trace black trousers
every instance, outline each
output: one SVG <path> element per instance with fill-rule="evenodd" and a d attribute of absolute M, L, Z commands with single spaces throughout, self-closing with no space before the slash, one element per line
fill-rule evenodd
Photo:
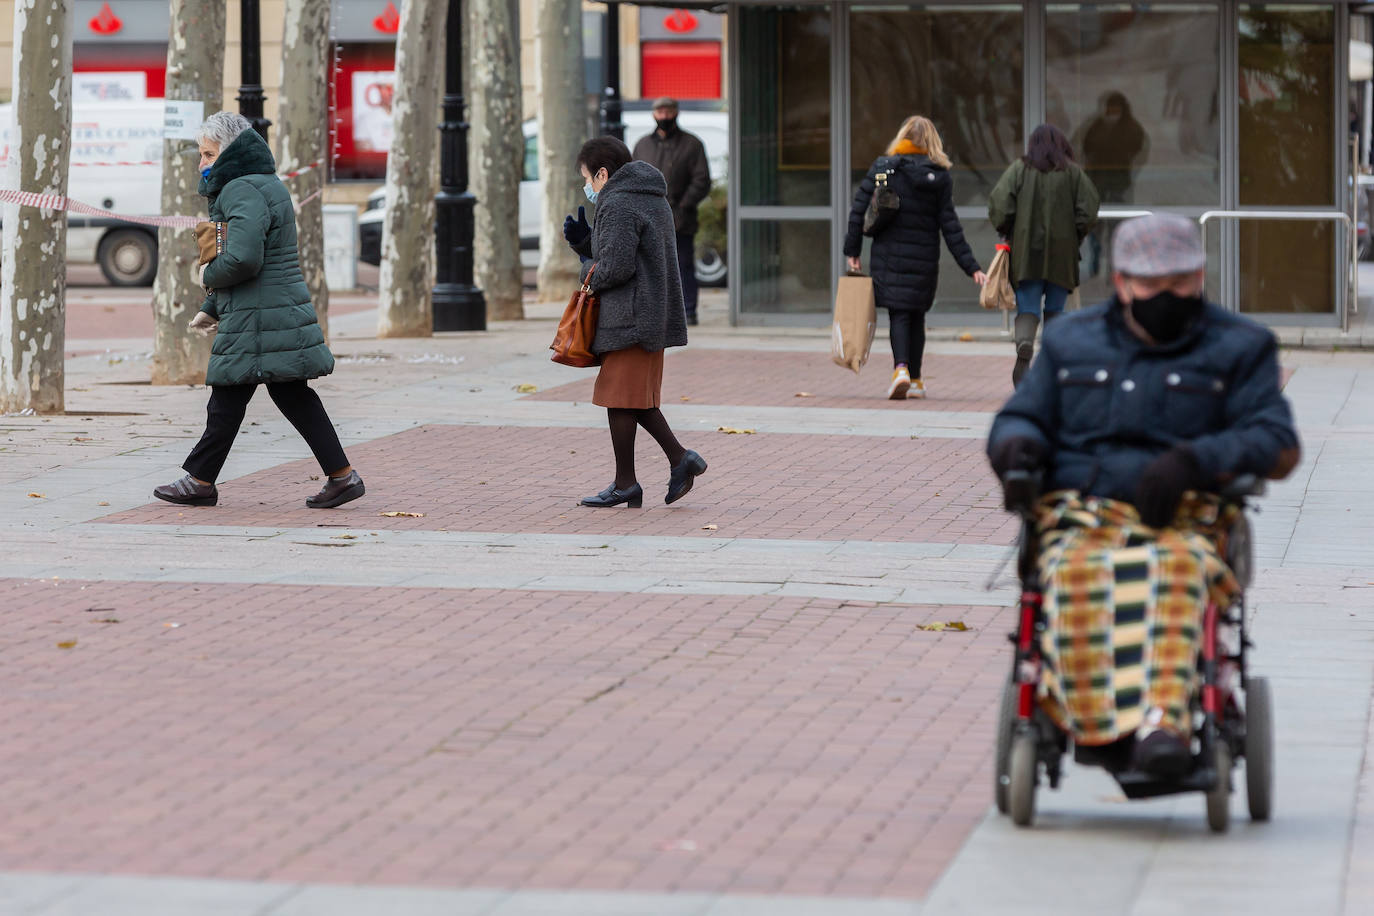
<path fill-rule="evenodd" d="M 916 310 L 903 310 L 889 309 L 890 336 L 894 359 L 894 366 L 904 364 L 908 366 L 910 375 L 914 380 L 921 377 L 923 353 L 926 339 L 925 312 Z"/>
<path fill-rule="evenodd" d="M 207 407 L 207 422 L 205 431 L 183 465 L 185 471 L 199 480 L 213 483 L 217 478 L 239 432 L 248 406 L 257 389 L 255 384 L 228 386 L 214 386 Z M 268 394 L 278 408 L 305 440 L 325 474 L 335 473 L 349 464 L 334 428 L 318 396 L 305 381 L 267 383 Z"/>
<path fill-rule="evenodd" d="M 690 318 L 697 315 L 699 292 L 698 284 L 695 274 L 695 248 L 694 243 L 695 233 L 676 233 L 677 256 L 686 315 Z"/>

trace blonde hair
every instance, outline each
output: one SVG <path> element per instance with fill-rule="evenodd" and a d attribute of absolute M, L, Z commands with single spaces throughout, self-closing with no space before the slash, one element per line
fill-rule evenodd
<path fill-rule="evenodd" d="M 951 167 L 951 160 L 945 152 L 941 139 L 934 125 L 927 117 L 913 114 L 904 121 L 896 135 L 886 148 L 885 155 L 895 155 L 898 145 L 904 140 L 909 141 L 915 146 L 924 150 L 929 159 L 937 165 L 946 169 Z"/>

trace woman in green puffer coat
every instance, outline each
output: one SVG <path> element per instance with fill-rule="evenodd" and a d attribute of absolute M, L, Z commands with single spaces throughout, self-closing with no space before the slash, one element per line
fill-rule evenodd
<path fill-rule="evenodd" d="M 240 114 L 222 111 L 210 116 L 198 131 L 201 174 L 200 193 L 209 199 L 210 217 L 223 232 L 213 259 L 198 268 L 200 282 L 208 294 L 190 328 L 215 335 L 205 383 L 212 388 L 205 432 L 183 465 L 188 475 L 153 491 L 157 498 L 183 505 L 216 505 L 219 496 L 215 484 L 258 385 L 264 383 L 273 402 L 307 442 L 328 479 L 319 493 L 305 500 L 309 508 L 333 508 L 364 495 L 364 481 L 350 465 L 324 407 L 307 381 L 331 373 L 335 362 L 324 340 L 299 266 L 294 209 L 288 191 L 276 175 L 276 164 L 266 143 Z"/>

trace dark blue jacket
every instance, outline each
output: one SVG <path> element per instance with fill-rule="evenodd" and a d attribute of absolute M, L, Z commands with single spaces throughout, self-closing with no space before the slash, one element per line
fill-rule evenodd
<path fill-rule="evenodd" d="M 1209 480 L 1223 474 L 1268 474 L 1278 465 L 1281 451 L 1299 447 L 1288 401 L 1281 393 L 1276 339 L 1269 329 L 1209 303 L 1198 322 L 1179 340 L 1159 347 L 1145 344 L 1125 327 L 1121 306 L 1115 299 L 1095 307 L 1063 316 L 1047 328 L 1042 349 L 1018 388 L 994 420 L 988 448 L 1011 436 L 1029 436 L 1047 444 L 1050 457 L 1046 489 L 1077 489 L 1084 494 L 1133 501 L 1142 470 L 1154 458 L 1177 444 L 1190 444 Z"/>

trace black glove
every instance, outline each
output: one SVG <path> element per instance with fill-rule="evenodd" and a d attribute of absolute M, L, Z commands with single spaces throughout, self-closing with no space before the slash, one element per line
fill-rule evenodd
<path fill-rule="evenodd" d="M 566 241 L 575 246 L 582 244 L 590 237 L 591 229 L 585 217 L 585 208 L 580 206 L 576 220 L 570 215 L 566 216 L 563 228 L 563 234 Z"/>
<path fill-rule="evenodd" d="M 1047 447 L 1039 440 L 1031 437 L 1013 436 L 998 442 L 990 451 L 990 463 L 1000 479 L 1013 470 L 1033 471 L 1044 467 Z"/>
<path fill-rule="evenodd" d="M 1143 469 L 1137 488 L 1135 504 L 1143 523 L 1154 528 L 1166 527 L 1173 522 L 1183 495 L 1187 490 L 1201 488 L 1205 482 L 1196 456 L 1188 446 L 1176 446 L 1157 457 Z"/>

